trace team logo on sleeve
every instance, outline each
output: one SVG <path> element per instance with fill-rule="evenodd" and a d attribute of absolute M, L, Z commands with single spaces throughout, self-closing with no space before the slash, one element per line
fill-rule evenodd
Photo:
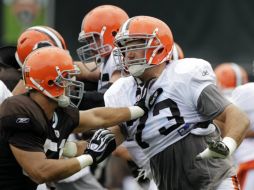
<path fill-rule="evenodd" d="M 16 123 L 29 123 L 30 122 L 30 118 L 17 118 L 16 121 Z"/>
<path fill-rule="evenodd" d="M 206 70 L 205 69 L 202 73 L 202 77 L 203 76 L 209 75 L 209 72 Z"/>

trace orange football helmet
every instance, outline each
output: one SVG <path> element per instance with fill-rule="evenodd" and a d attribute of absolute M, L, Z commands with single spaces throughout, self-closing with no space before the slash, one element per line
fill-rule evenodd
<path fill-rule="evenodd" d="M 94 62 L 96 63 L 95 70 L 102 62 L 102 58 L 110 54 L 114 46 L 113 42 L 115 36 L 119 30 L 122 24 L 129 18 L 126 12 L 120 8 L 112 5 L 103 5 L 95 8 L 88 13 L 84 18 L 82 22 L 81 29 L 78 40 L 86 44 L 78 49 L 77 48 L 77 53 L 80 59 L 83 63 Z"/>
<path fill-rule="evenodd" d="M 179 43 L 178 45 L 175 41 L 172 54 L 172 59 L 175 60 L 183 59 L 184 58 L 184 54 L 182 49 L 179 45 Z"/>
<path fill-rule="evenodd" d="M 52 46 L 37 49 L 30 53 L 26 59 L 22 68 L 22 72 L 25 84 L 28 89 L 35 89 L 40 92 L 52 99 L 56 100 L 59 104 L 59 106 L 64 107 L 68 106 L 70 103 L 74 105 L 70 98 L 77 100 L 75 106 L 78 106 L 82 98 L 83 94 L 83 83 L 73 79 L 73 76 L 79 74 L 79 70 L 74 66 L 71 56 L 68 52 L 60 48 Z M 76 94 L 70 94 L 74 92 Z M 72 89 L 75 88 L 75 91 Z"/>
<path fill-rule="evenodd" d="M 223 90 L 226 89 L 232 89 L 240 85 L 244 84 L 248 82 L 248 75 L 245 69 L 239 65 L 234 63 L 224 63 L 219 65 L 214 69 L 217 79 L 217 84 L 219 88 Z"/>
<path fill-rule="evenodd" d="M 172 33 L 169 27 L 162 21 L 156 18 L 148 16 L 137 16 L 127 20 L 122 26 L 115 38 L 115 44 L 117 48 L 117 53 L 119 60 L 118 62 L 122 63 L 123 68 L 127 68 L 131 65 L 138 65 L 143 67 L 143 72 L 147 68 L 160 64 L 166 61 L 171 59 L 173 46 L 174 42 Z M 130 52 L 134 51 L 138 51 L 144 49 L 145 53 L 143 58 L 127 60 L 124 56 Z M 141 40 L 140 44 L 129 45 L 125 42 L 140 41 Z"/>
<path fill-rule="evenodd" d="M 16 59 L 20 66 L 21 68 L 22 66 L 24 61 L 29 54 L 30 53 L 35 49 L 46 46 L 55 46 L 66 50 L 66 46 L 65 42 L 63 38 L 57 31 L 52 28 L 45 26 L 35 26 L 27 29 L 22 33 L 18 39 L 17 44 L 17 50 L 15 54 Z"/>

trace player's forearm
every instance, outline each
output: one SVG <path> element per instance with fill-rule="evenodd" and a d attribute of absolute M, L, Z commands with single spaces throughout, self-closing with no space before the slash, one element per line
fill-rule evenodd
<path fill-rule="evenodd" d="M 45 162 L 41 163 L 40 167 L 36 168 L 37 171 L 34 172 L 28 175 L 34 180 L 34 181 L 38 183 L 42 183 L 56 181 L 63 179 L 72 175 L 79 171 L 83 168 L 87 166 L 92 164 L 92 162 L 89 157 L 81 167 L 81 165 L 79 160 L 77 159 L 78 157 L 75 158 L 67 159 L 53 160 L 55 159 L 46 159 Z"/>
<path fill-rule="evenodd" d="M 249 128 L 249 120 L 245 113 L 244 113 L 237 108 L 233 105 L 232 104 L 227 107 L 226 118 L 224 126 L 224 136 L 227 136 L 233 138 L 236 142 L 238 146 L 242 141 L 244 139 L 245 135 Z"/>
<path fill-rule="evenodd" d="M 123 122 L 138 118 L 144 115 L 144 110 L 137 106 L 131 106 L 127 108 L 98 108 L 94 110 L 94 114 L 96 119 L 98 123 L 95 125 L 98 125 L 100 127 L 105 128 L 117 125 Z"/>
<path fill-rule="evenodd" d="M 126 121 L 136 119 L 144 115 L 145 111 L 141 107 L 137 106 L 129 106 L 131 107 L 119 108 L 107 108 L 103 107 L 99 108 L 95 108 L 88 110 L 84 111 L 80 111 L 80 120 L 78 128 L 77 128 L 72 132 L 85 132 L 89 130 L 94 129 L 105 128 L 117 125 Z"/>
<path fill-rule="evenodd" d="M 100 73 L 99 69 L 96 70 L 92 72 L 88 70 L 89 64 L 88 64 L 86 68 L 86 65 L 85 67 L 83 63 L 79 61 L 75 61 L 74 64 L 77 65 L 80 70 L 80 74 L 77 77 L 78 79 L 83 80 L 88 80 L 93 82 L 97 82 L 99 79 Z"/>
<path fill-rule="evenodd" d="M 120 128 L 120 126 L 115 126 L 108 128 L 113 134 L 114 132 L 116 144 L 118 146 L 123 142 L 125 142 L 123 141 L 127 138 L 126 137 L 122 132 Z"/>

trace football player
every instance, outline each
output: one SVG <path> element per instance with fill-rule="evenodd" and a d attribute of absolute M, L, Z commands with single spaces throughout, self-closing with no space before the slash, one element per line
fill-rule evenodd
<path fill-rule="evenodd" d="M 146 158 L 146 157 L 142 150 L 136 142 L 137 141 L 131 140 L 129 139 L 128 141 L 124 141 L 123 145 L 119 146 L 113 153 L 113 154 L 122 158 L 128 161 L 128 163 L 131 167 L 132 172 L 143 189 L 156 190 L 157 188 L 151 176 L 151 172 L 150 168 L 149 163 L 145 162 Z M 172 60 L 177 60 L 182 59 L 184 58 L 184 54 L 182 48 L 175 42 L 173 47 L 172 54 Z"/>
<path fill-rule="evenodd" d="M 245 137 L 245 138 L 234 154 L 234 159 L 238 165 L 238 176 L 240 184 L 241 189 L 244 190 L 249 190 L 253 189 L 254 185 L 254 149 L 253 145 L 254 141 L 254 104 L 253 100 L 254 96 L 254 83 L 249 83 L 242 85 L 235 88 L 232 93 L 231 99 L 234 104 L 235 104 L 245 112 L 248 116 L 250 120 L 250 128 Z"/>
<path fill-rule="evenodd" d="M 81 74 L 77 76 L 77 79 L 85 83 L 86 87 L 84 95 L 79 107 L 82 110 L 84 110 L 100 106 L 104 106 L 104 102 L 103 97 L 104 93 L 112 83 L 120 77 L 120 72 L 114 61 L 112 51 L 114 48 L 113 42 L 116 34 L 122 24 L 129 18 L 126 12 L 117 6 L 109 5 L 103 5 L 94 8 L 85 15 L 81 24 L 81 30 L 78 39 L 82 46 L 76 50 L 81 62 L 76 61 L 75 64 L 81 69 Z M 92 189 L 102 189 L 102 187 L 87 187 L 87 185 L 83 183 L 86 171 L 84 170 L 73 176 L 56 184 L 57 188 L 62 190 L 67 189 L 77 189 L 78 185 L 82 184 L 86 187 Z M 92 86 L 89 84 L 97 84 L 96 90 L 87 89 L 87 86 Z"/>
<path fill-rule="evenodd" d="M 87 91 L 84 95 L 84 104 L 92 104 L 90 105 L 84 105 L 81 109 L 87 108 L 94 107 L 94 105 L 100 106 L 104 106 L 103 95 L 105 91 L 109 88 L 109 86 L 121 76 L 121 74 L 117 65 L 114 60 L 113 50 L 115 45 L 113 43 L 115 36 L 119 30 L 121 25 L 129 18 L 126 12 L 120 8 L 116 6 L 110 5 L 103 5 L 95 8 L 88 12 L 85 16 L 82 22 L 81 27 L 81 31 L 78 38 L 79 42 L 81 42 L 83 46 L 77 49 L 77 53 L 81 61 L 82 62 L 75 62 L 79 67 L 81 69 L 81 73 L 77 79 L 98 82 L 97 91 L 93 91 L 91 92 Z M 85 100 L 89 99 L 90 101 Z"/>
<path fill-rule="evenodd" d="M 248 82 L 248 76 L 247 72 L 243 67 L 238 64 L 234 63 L 222 63 L 215 67 L 214 71 L 216 75 L 217 81 L 217 85 L 218 87 L 226 97 L 230 98 L 232 92 L 236 87 L 244 84 Z"/>
<path fill-rule="evenodd" d="M 127 108 L 97 108 L 85 111 L 79 111 L 75 106 L 79 103 L 83 93 L 83 84 L 77 81 L 73 80 L 73 76 L 77 75 L 79 70 L 74 65 L 71 57 L 68 52 L 60 48 L 51 46 L 37 49 L 28 55 L 22 67 L 22 72 L 26 87 L 30 90 L 28 93 L 10 97 L 1 104 L 0 111 L 0 147 L 1 151 L 0 158 L 0 189 L 28 189 L 36 189 L 37 184 L 41 183 L 54 181 L 68 177 L 83 168 L 102 159 L 105 155 L 104 144 L 113 142 L 114 136 L 109 134 L 101 134 L 100 138 L 103 146 L 92 146 L 88 148 L 88 154 L 83 154 L 83 150 L 76 152 L 77 157 L 68 159 L 59 159 L 62 154 L 65 142 L 71 132 L 83 132 L 92 129 L 111 126 L 124 121 L 134 119 L 141 116 L 148 111 L 149 107 L 145 102 L 145 98 L 141 101 L 137 102 L 136 106 L 131 106 Z M 71 90 L 73 86 L 77 89 L 81 89 L 73 94 Z M 77 99 L 76 104 L 70 101 L 71 97 Z"/>
<path fill-rule="evenodd" d="M 146 157 L 145 161 L 149 161 L 154 179 L 157 185 L 159 190 L 172 189 L 232 189 L 237 188 L 235 171 L 230 160 L 230 156 L 241 142 L 245 133 L 249 126 L 249 121 L 245 114 L 221 95 L 215 85 L 215 75 L 210 64 L 206 61 L 201 59 L 189 58 L 169 62 L 171 57 L 174 40 L 170 29 L 165 23 L 158 19 L 147 16 L 137 16 L 129 19 L 124 23 L 115 38 L 115 44 L 118 48 L 119 62 L 127 69 L 131 76 L 118 79 L 106 92 L 104 96 L 106 106 L 118 107 L 131 105 L 145 94 L 161 94 L 157 100 L 152 99 L 146 100 L 152 104 L 150 111 L 139 119 L 124 123 L 119 127 L 110 128 L 117 136 L 116 142 L 117 144 L 123 140 L 125 135 L 129 139 L 134 139 L 142 149 Z M 215 119 L 220 121 L 226 130 L 225 136 L 221 137 L 219 129 L 210 122 Z"/>

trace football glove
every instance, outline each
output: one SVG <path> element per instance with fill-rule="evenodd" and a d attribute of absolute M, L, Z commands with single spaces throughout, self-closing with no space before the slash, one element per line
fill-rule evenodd
<path fill-rule="evenodd" d="M 93 160 L 93 165 L 95 165 L 101 162 L 113 152 L 116 148 L 116 143 L 114 134 L 109 130 L 107 129 L 99 129 L 99 130 L 95 132 L 95 133 L 91 139 L 86 150 L 85 149 L 85 154 L 88 154 L 92 156 Z"/>
<path fill-rule="evenodd" d="M 196 156 L 196 160 L 200 160 L 210 158 L 225 158 L 230 155 L 234 152 L 237 146 L 237 144 L 233 138 L 229 137 L 225 137 L 222 141 L 218 140 L 213 140 L 211 139 L 207 141 L 208 147 L 204 151 L 200 153 Z"/>

